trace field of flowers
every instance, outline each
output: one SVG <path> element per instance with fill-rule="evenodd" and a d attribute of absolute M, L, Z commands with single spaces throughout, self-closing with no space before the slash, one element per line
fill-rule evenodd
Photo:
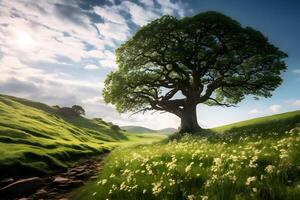
<path fill-rule="evenodd" d="M 222 137 L 200 138 L 185 136 L 178 140 L 168 142 L 164 144 L 156 144 L 116 150 L 107 158 L 107 162 L 95 186 L 97 188 L 96 192 L 91 193 L 89 199 L 185 199 L 189 200 L 196 199 L 204 200 L 209 199 L 300 199 L 300 129 L 296 128 L 281 134 L 274 132 L 261 135 L 255 134 L 237 138 L 230 134 Z"/>

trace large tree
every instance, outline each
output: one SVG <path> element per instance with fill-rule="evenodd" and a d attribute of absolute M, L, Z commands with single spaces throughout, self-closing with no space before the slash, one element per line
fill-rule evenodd
<path fill-rule="evenodd" d="M 191 17 L 187 17 L 179 20 L 171 16 L 164 16 L 144 26 L 130 39 L 116 50 L 118 69 L 107 76 L 103 93 L 105 102 L 114 104 L 119 112 L 133 112 L 153 110 L 170 112 L 181 118 L 181 132 L 190 132 L 200 128 L 197 121 L 196 106 L 201 103 L 212 106 L 233 106 L 240 102 L 247 94 L 256 97 L 270 97 L 272 92 L 283 82 L 279 74 L 287 68 L 283 60 L 287 55 L 269 42 L 267 38 L 260 32 L 249 27 L 243 27 L 236 21 L 220 13 L 214 12 L 205 12 Z"/>

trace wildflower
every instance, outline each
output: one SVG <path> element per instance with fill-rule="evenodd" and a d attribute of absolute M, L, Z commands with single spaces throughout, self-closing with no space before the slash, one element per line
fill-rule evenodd
<path fill-rule="evenodd" d="M 256 193 L 257 192 L 257 188 L 253 187 L 255 188 L 252 188 L 252 191 Z"/>
<path fill-rule="evenodd" d="M 135 185 L 130 188 L 133 189 L 134 189 L 138 187 L 138 185 Z"/>
<path fill-rule="evenodd" d="M 256 180 L 256 176 L 252 176 L 254 177 L 248 177 L 246 183 L 244 184 L 249 185 L 252 184 L 250 183 Z"/>
<path fill-rule="evenodd" d="M 274 172 L 275 166 L 271 165 L 268 165 L 265 169 L 266 172 L 270 174 Z"/>
<path fill-rule="evenodd" d="M 145 194 L 147 190 L 145 189 L 143 189 L 143 194 Z"/>
<path fill-rule="evenodd" d="M 116 175 L 112 174 L 111 173 L 110 178 L 114 178 L 115 176 Z"/>
<path fill-rule="evenodd" d="M 185 169 L 185 172 L 189 172 L 190 171 L 192 166 L 194 163 L 195 162 L 191 162 Z"/>
<path fill-rule="evenodd" d="M 189 195 L 187 196 L 188 200 L 194 200 L 195 198 L 195 196 L 193 195 Z"/>
<path fill-rule="evenodd" d="M 173 179 L 169 179 L 169 185 L 171 186 L 175 184 L 175 180 Z"/>
<path fill-rule="evenodd" d="M 95 192 L 91 195 L 94 196 L 98 193 L 96 192 Z"/>
<path fill-rule="evenodd" d="M 213 162 L 214 162 L 216 166 L 220 166 L 222 161 L 220 158 L 214 158 Z"/>
<path fill-rule="evenodd" d="M 122 182 L 120 186 L 120 190 L 124 190 L 126 187 L 125 182 Z"/>
<path fill-rule="evenodd" d="M 257 161 L 258 157 L 257 156 L 253 156 L 251 160 L 250 159 L 249 167 L 254 168 L 258 167 L 257 166 L 257 163 L 254 163 Z"/>
<path fill-rule="evenodd" d="M 98 182 L 97 181 L 97 185 L 102 184 L 103 186 L 106 182 L 107 184 L 107 179 L 104 179 L 102 180 Z"/>
<path fill-rule="evenodd" d="M 166 165 L 169 170 L 171 170 L 175 168 L 176 166 L 177 159 L 174 157 L 173 157 L 171 162 L 167 163 Z"/>
<path fill-rule="evenodd" d="M 156 182 L 158 183 L 152 183 L 153 187 L 152 190 L 154 195 L 155 195 L 159 194 L 162 190 L 162 186 L 161 188 L 162 184 L 161 182 Z"/>
<path fill-rule="evenodd" d="M 208 200 L 208 196 L 201 196 L 201 199 L 204 200 Z"/>

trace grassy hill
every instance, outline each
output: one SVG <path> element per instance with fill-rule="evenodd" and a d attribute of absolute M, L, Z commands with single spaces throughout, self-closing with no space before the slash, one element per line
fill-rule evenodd
<path fill-rule="evenodd" d="M 235 129 L 248 127 L 261 125 L 265 125 L 281 123 L 287 124 L 287 122 L 291 122 L 293 121 L 300 122 L 299 120 L 300 118 L 300 110 L 295 111 L 289 112 L 274 115 L 257 118 L 252 119 L 226 125 L 211 129 L 218 132 L 224 132 Z"/>
<path fill-rule="evenodd" d="M 11 176 L 48 173 L 58 169 L 62 169 L 68 166 L 73 161 L 88 155 L 100 153 L 114 146 L 116 142 L 128 140 L 118 126 L 106 122 L 101 119 L 88 119 L 81 116 L 68 116 L 60 112 L 59 108 L 36 102 L 14 97 L 4 95 L 0 95 L 0 172 L 0 177 Z"/>
<path fill-rule="evenodd" d="M 151 145 L 131 147 L 114 151 L 107 157 L 105 165 L 98 180 L 90 183 L 71 194 L 70 198 L 75 200 L 106 199 L 147 199 L 151 200 L 168 199 L 191 199 L 195 200 L 212 199 L 221 200 L 230 199 L 249 200 L 247 199 L 274 200 L 282 199 L 295 200 L 300 199 L 300 110 L 261 118 L 254 119 L 216 128 L 211 130 L 216 137 L 211 137 L 185 136 L 173 141 Z"/>
<path fill-rule="evenodd" d="M 173 128 L 168 128 L 157 130 L 155 130 L 139 126 L 121 126 L 121 129 L 125 130 L 132 133 L 152 133 L 167 134 L 171 134 L 176 132 L 178 130 Z"/>
<path fill-rule="evenodd" d="M 287 132 L 296 127 L 300 126 L 300 110 L 296 111 L 289 112 L 268 116 L 252 119 L 231 124 L 214 128 L 210 130 L 220 134 L 230 135 L 237 139 L 241 137 L 245 137 L 252 134 L 261 135 L 261 137 L 268 137 L 268 134 L 263 133 L 276 133 L 281 135 Z"/>

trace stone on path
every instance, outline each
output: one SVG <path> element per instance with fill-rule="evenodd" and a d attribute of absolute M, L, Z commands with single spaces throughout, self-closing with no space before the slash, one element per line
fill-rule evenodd
<path fill-rule="evenodd" d="M 12 178 L 6 178 L 1 180 L 0 181 L 0 188 L 2 188 L 14 182 L 14 179 Z"/>
<path fill-rule="evenodd" d="M 23 196 L 23 197 L 29 194 L 31 194 L 38 190 L 39 189 L 44 186 L 44 182 L 41 178 L 37 177 L 31 177 L 33 178 L 22 179 L 14 182 L 0 189 L 0 196 L 5 196 L 3 197 L 10 196 L 15 196 L 15 197 L 19 196 Z"/>

